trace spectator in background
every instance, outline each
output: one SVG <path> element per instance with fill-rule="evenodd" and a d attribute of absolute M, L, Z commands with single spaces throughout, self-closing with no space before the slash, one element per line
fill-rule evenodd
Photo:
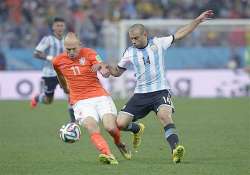
<path fill-rule="evenodd" d="M 7 4 L 3 1 L 1 1 L 0 4 L 0 20 L 2 21 L 6 21 L 8 19 L 9 9 L 7 8 Z"/>
<path fill-rule="evenodd" d="M 122 14 L 125 18 L 129 19 L 133 19 L 136 18 L 137 14 L 136 8 L 135 5 L 135 0 L 123 0 L 125 1 L 121 2 L 121 8 L 120 8 L 123 14 Z"/>
<path fill-rule="evenodd" d="M 0 72 L 2 70 L 6 70 L 7 65 L 6 64 L 6 59 L 4 54 L 0 49 Z"/>
<path fill-rule="evenodd" d="M 241 47 L 245 45 L 246 43 L 245 34 L 246 36 L 245 32 L 242 27 L 234 27 L 228 35 L 228 43 L 232 44 L 231 45 L 231 46 L 236 47 Z"/>
<path fill-rule="evenodd" d="M 1 32 L 6 33 L 0 40 L 6 40 L 5 47 L 26 48 L 33 47 L 40 36 L 33 35 L 36 33 L 36 21 L 39 17 L 47 21 L 56 14 L 60 16 L 64 16 L 70 27 L 69 31 L 74 31 L 78 33 L 80 29 L 79 37 L 80 35 L 88 45 L 99 47 L 103 45 L 101 36 L 99 35 L 103 27 L 102 22 L 116 17 L 116 20 L 127 19 L 169 18 L 167 19 L 185 18 L 189 19 L 195 17 L 201 10 L 209 8 L 213 8 L 217 18 L 250 18 L 250 0 L 244 0 L 233 1 L 227 0 L 207 0 L 203 1 L 191 0 L 180 0 L 176 1 L 170 0 L 119 0 L 115 1 L 107 0 L 97 0 L 93 1 L 89 0 L 59 0 L 55 1 L 33 0 L 4 0 L 0 2 L 0 20 L 1 18 L 0 28 Z M 94 28 L 90 38 L 83 33 L 89 29 L 82 29 L 82 23 L 85 18 L 90 20 Z M 81 16 L 83 12 L 85 16 Z"/>

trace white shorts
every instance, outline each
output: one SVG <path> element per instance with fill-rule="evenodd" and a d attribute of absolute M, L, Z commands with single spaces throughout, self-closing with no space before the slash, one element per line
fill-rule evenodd
<path fill-rule="evenodd" d="M 73 106 L 73 107 L 75 118 L 81 124 L 86 117 L 92 117 L 98 122 L 102 119 L 105 114 L 112 114 L 117 115 L 117 110 L 115 105 L 111 97 L 109 96 L 99 96 L 101 97 L 96 97 L 78 101 Z"/>

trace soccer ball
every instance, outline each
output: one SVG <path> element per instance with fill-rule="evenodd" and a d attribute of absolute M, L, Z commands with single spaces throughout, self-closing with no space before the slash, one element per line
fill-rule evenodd
<path fill-rule="evenodd" d="M 63 142 L 69 143 L 73 143 L 79 140 L 81 135 L 81 131 L 79 125 L 75 123 L 69 123 L 67 124 L 62 126 L 59 133 L 60 137 Z"/>

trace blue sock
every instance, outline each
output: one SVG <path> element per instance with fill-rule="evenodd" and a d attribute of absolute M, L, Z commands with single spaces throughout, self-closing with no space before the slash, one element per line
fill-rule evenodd
<path fill-rule="evenodd" d="M 130 131 L 134 133 L 135 134 L 139 132 L 140 128 L 138 124 L 133 122 L 129 123 L 129 125 L 127 126 L 128 127 L 122 130 L 126 131 Z"/>
<path fill-rule="evenodd" d="M 168 142 L 170 146 L 172 151 L 174 150 L 172 149 L 175 149 L 179 142 L 179 140 L 176 129 L 175 124 L 171 123 L 169 124 L 164 127 L 165 133 L 165 137 Z"/>

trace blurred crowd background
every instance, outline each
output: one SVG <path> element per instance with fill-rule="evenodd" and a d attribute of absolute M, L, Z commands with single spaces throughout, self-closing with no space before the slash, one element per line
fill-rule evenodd
<path fill-rule="evenodd" d="M 117 46 L 118 35 L 117 24 L 124 19 L 190 19 L 194 18 L 206 9 L 214 9 L 216 19 L 250 19 L 250 0 L 154 0 L 55 0 L 0 0 L 0 48 L 2 56 L 7 55 L 9 60 L 5 61 L 1 60 L 0 64 L 10 64 L 5 68 L 10 70 L 21 69 L 28 69 L 39 68 L 38 64 L 33 63 L 29 66 L 20 61 L 28 57 L 32 57 L 32 50 L 43 36 L 51 32 L 49 24 L 56 15 L 66 19 L 68 31 L 73 31 L 79 34 L 82 41 L 89 47 L 93 47 L 100 50 L 104 56 L 108 59 L 116 54 L 107 55 L 105 51 L 108 43 L 113 43 L 114 46 Z M 227 32 L 220 30 L 211 30 L 203 32 L 196 32 L 193 36 L 188 39 L 178 43 L 176 47 L 225 47 L 230 49 L 230 54 L 226 60 L 234 59 L 238 60 L 239 67 L 243 65 L 243 54 L 242 47 L 250 46 L 250 29 L 243 29 L 238 27 L 234 27 Z M 217 63 L 209 64 L 202 67 L 217 68 Z M 172 68 L 193 68 L 181 65 Z M 169 32 L 167 29 L 162 32 L 163 35 Z M 20 55 L 19 61 L 17 59 L 13 59 Z M 225 67 L 225 61 L 220 67 Z"/>

